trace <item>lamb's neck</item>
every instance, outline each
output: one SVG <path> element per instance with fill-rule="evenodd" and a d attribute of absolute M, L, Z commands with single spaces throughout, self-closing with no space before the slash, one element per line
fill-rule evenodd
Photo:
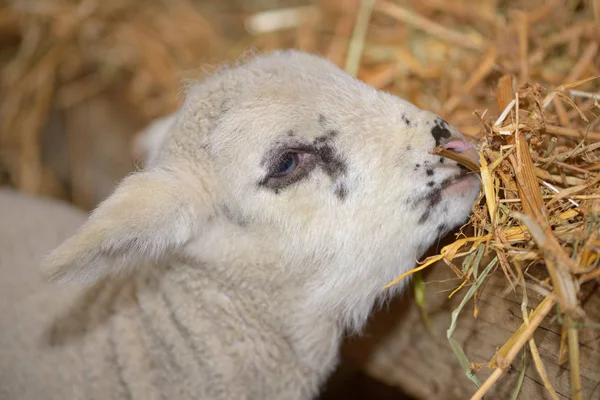
<path fill-rule="evenodd" d="M 231 324 L 246 324 L 239 330 L 245 334 L 252 332 L 258 334 L 256 350 L 265 345 L 259 341 L 271 338 L 273 346 L 283 345 L 285 349 L 275 349 L 293 360 L 286 360 L 288 367 L 292 361 L 300 373 L 314 385 L 320 385 L 337 363 L 341 334 L 337 321 L 327 316 L 321 315 L 313 309 L 308 309 L 302 293 L 293 284 L 287 285 L 277 282 L 261 280 L 264 274 L 230 277 L 220 268 L 211 266 L 211 268 L 201 265 L 179 264 L 170 266 L 163 279 L 181 285 L 181 307 L 188 307 L 189 323 L 193 325 L 195 316 L 201 319 L 206 315 L 196 315 L 210 308 L 214 310 L 224 309 L 236 315 L 226 315 L 220 313 L 214 316 L 220 318 L 229 317 L 236 318 Z M 215 336 L 219 337 L 219 332 L 214 332 Z"/>

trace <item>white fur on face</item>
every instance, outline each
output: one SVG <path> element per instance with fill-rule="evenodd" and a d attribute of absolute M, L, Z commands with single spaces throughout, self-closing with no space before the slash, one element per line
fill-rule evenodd
<path fill-rule="evenodd" d="M 187 251 L 205 262 L 251 256 L 257 264 L 274 263 L 273 279 L 296 283 L 305 293 L 306 306 L 324 314 L 339 317 L 343 325 L 357 328 L 362 325 L 385 284 L 414 266 L 415 262 L 434 241 L 466 220 L 479 190 L 479 180 L 470 176 L 449 187 L 451 181 L 463 177 L 457 163 L 429 154 L 435 146 L 461 137 L 459 132 L 435 115 L 394 96 L 377 90 L 351 77 L 324 59 L 297 52 L 283 52 L 253 60 L 239 67 L 225 70 L 203 83 L 191 88 L 188 98 L 167 138 L 157 164 L 167 165 L 174 160 L 210 165 L 219 194 L 217 207 L 222 224 L 215 224 L 213 239 L 207 242 L 200 238 Z M 307 174 L 287 185 L 268 178 L 270 168 L 282 155 L 291 150 L 303 152 Z"/>

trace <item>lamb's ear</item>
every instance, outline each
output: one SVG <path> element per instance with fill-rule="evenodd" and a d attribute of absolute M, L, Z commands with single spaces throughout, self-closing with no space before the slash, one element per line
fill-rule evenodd
<path fill-rule="evenodd" d="M 60 282 L 73 281 L 90 284 L 100 279 L 143 264 L 155 262 L 181 247 L 201 231 L 204 223 L 212 213 L 213 203 L 205 180 L 199 179 L 198 175 L 184 169 L 155 170 L 135 173 L 124 179 L 112 196 L 100 204 L 80 230 L 51 253 L 42 263 L 42 271 L 51 281 Z"/>

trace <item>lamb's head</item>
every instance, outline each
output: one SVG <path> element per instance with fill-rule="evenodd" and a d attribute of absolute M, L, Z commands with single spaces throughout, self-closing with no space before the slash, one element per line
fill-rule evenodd
<path fill-rule="evenodd" d="M 479 181 L 454 162 L 431 154 L 437 144 L 476 157 L 458 131 L 440 118 L 405 101 L 361 83 L 322 58 L 290 51 L 259 57 L 234 68 L 223 69 L 204 82 L 191 86 L 184 104 L 168 126 L 153 164 L 125 179 L 114 195 L 102 204 L 79 233 L 49 257 L 48 272 L 57 279 L 82 278 L 89 280 L 150 260 L 178 257 L 219 270 L 233 281 L 237 279 L 294 290 L 309 308 L 341 317 L 357 326 L 363 321 L 385 284 L 414 265 L 416 260 L 439 237 L 466 220 L 479 190 Z"/>

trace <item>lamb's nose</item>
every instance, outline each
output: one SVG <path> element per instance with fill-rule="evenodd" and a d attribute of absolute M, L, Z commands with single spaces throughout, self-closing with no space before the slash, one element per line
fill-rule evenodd
<path fill-rule="evenodd" d="M 444 149 L 453 151 L 462 155 L 468 158 L 474 162 L 479 166 L 479 156 L 474 146 L 466 141 L 461 139 L 457 140 L 453 140 L 443 145 Z"/>
<path fill-rule="evenodd" d="M 461 153 L 474 147 L 471 144 L 464 140 L 454 140 L 445 144 L 443 147 L 448 150 L 453 150 L 456 152 Z"/>

